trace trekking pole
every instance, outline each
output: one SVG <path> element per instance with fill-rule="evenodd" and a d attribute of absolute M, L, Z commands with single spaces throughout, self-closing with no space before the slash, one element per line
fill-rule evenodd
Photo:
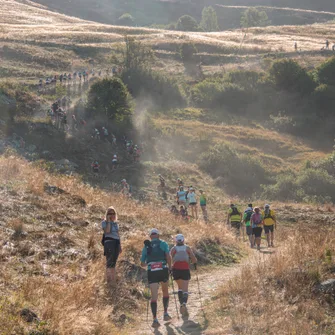
<path fill-rule="evenodd" d="M 204 319 L 205 317 L 206 319 L 205 314 L 202 303 L 202 298 L 201 294 L 200 285 L 198 277 L 198 273 L 196 264 L 194 264 L 195 271 L 196 273 L 196 277 L 198 289 L 200 303 L 201 309 L 203 313 Z"/>
<path fill-rule="evenodd" d="M 175 294 L 173 280 L 172 275 L 171 277 L 171 281 L 173 292 L 174 299 L 175 303 L 176 310 L 178 319 L 180 318 L 179 315 L 177 303 Z"/>

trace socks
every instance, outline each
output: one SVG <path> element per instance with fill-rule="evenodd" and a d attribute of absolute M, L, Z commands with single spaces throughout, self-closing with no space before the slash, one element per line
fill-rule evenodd
<path fill-rule="evenodd" d="M 164 313 L 167 313 L 167 311 L 169 303 L 169 296 L 165 297 L 163 297 L 163 303 L 164 309 Z"/>
<path fill-rule="evenodd" d="M 178 295 L 179 303 L 182 304 L 183 302 L 183 291 L 182 290 L 178 290 Z"/>
<path fill-rule="evenodd" d="M 183 303 L 185 303 L 186 304 L 188 300 L 188 292 L 183 292 Z"/>
<path fill-rule="evenodd" d="M 154 319 L 158 318 L 157 317 L 157 302 L 155 301 L 151 301 L 151 309 L 153 316 Z"/>

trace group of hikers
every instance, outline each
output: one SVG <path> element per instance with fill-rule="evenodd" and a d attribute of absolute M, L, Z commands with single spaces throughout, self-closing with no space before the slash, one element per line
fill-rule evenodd
<path fill-rule="evenodd" d="M 325 46 L 322 47 L 321 50 L 330 50 L 330 44 L 331 44 L 329 40 L 327 39 L 325 42 Z M 298 51 L 298 42 L 296 42 L 295 41 L 294 46 L 295 51 Z M 333 43 L 332 47 L 332 51 L 335 51 L 335 43 Z"/>
<path fill-rule="evenodd" d="M 169 300 L 169 283 L 170 277 L 177 283 L 178 291 L 178 297 L 180 308 L 180 313 L 184 316 L 188 315 L 187 307 L 188 297 L 188 288 L 191 277 L 190 268 L 190 261 L 196 270 L 197 260 L 191 248 L 185 244 L 185 239 L 182 234 L 178 234 L 175 238 L 175 244 L 170 250 L 167 243 L 160 239 L 160 234 L 157 228 L 150 229 L 149 239 L 145 240 L 140 259 L 141 266 L 147 268 L 148 284 L 150 289 L 151 297 L 150 305 L 153 319 L 152 327 L 157 329 L 160 325 L 157 315 L 157 306 L 159 286 L 161 286 L 163 296 L 162 300 L 164 312 L 163 318 L 165 322 L 172 319 L 168 312 Z M 104 254 L 106 258 L 106 271 L 107 283 L 113 286 L 116 278 L 115 269 L 118 257 L 122 253 L 122 249 L 119 231 L 119 226 L 117 222 L 117 213 L 114 207 L 109 207 L 106 212 L 105 217 L 101 224 L 103 231 L 102 243 L 104 247 Z"/>

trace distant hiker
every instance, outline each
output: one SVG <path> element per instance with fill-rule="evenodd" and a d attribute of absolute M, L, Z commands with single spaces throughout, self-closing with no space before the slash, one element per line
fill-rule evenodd
<path fill-rule="evenodd" d="M 332 47 L 332 51 L 335 51 L 335 42 Z"/>
<path fill-rule="evenodd" d="M 231 204 L 228 212 L 227 223 L 228 224 L 230 223 L 232 229 L 236 230 L 235 231 L 236 236 L 240 235 L 240 231 L 242 216 L 241 212 L 239 211 L 236 205 L 232 204 Z"/>
<path fill-rule="evenodd" d="M 262 214 L 264 221 L 264 231 L 266 235 L 268 248 L 269 247 L 274 247 L 274 242 L 273 244 L 274 238 L 274 227 L 275 229 L 277 225 L 276 218 L 276 213 L 272 210 L 270 209 L 270 205 L 266 204 L 262 213 Z"/>
<path fill-rule="evenodd" d="M 117 168 L 118 164 L 118 157 L 115 153 L 113 156 L 112 163 L 112 170 L 115 170 Z"/>
<path fill-rule="evenodd" d="M 113 66 L 112 68 L 112 72 L 113 76 L 116 75 L 117 71 L 116 66 Z"/>
<path fill-rule="evenodd" d="M 103 127 L 102 126 L 102 130 L 104 141 L 108 141 L 109 134 L 107 128 Z"/>
<path fill-rule="evenodd" d="M 202 212 L 205 223 L 206 222 L 208 221 L 207 204 L 207 198 L 203 191 L 204 190 L 199 190 L 200 194 L 200 205 Z"/>
<path fill-rule="evenodd" d="M 165 180 L 161 174 L 158 175 L 159 179 L 159 183 L 160 183 L 157 188 L 158 188 L 158 194 L 161 195 L 159 194 L 164 194 L 165 192 L 166 183 Z"/>
<path fill-rule="evenodd" d="M 116 142 L 117 140 L 114 134 L 110 135 L 112 136 L 112 145 L 116 147 L 117 147 L 117 143 Z"/>
<path fill-rule="evenodd" d="M 74 72 L 73 75 L 73 81 L 76 82 L 77 76 L 77 72 Z"/>
<path fill-rule="evenodd" d="M 82 80 L 82 73 L 80 72 L 79 71 L 78 76 L 81 83 Z"/>
<path fill-rule="evenodd" d="M 63 75 L 62 73 L 59 77 L 60 82 L 62 85 L 63 79 Z"/>
<path fill-rule="evenodd" d="M 186 206 L 186 192 L 184 190 L 183 186 L 180 186 L 179 190 L 176 195 L 178 205 L 182 205 Z"/>
<path fill-rule="evenodd" d="M 170 211 L 170 212 L 176 216 L 177 218 L 179 216 L 179 212 L 176 206 L 174 205 L 172 205 Z"/>
<path fill-rule="evenodd" d="M 164 321 L 169 321 L 171 318 L 168 313 L 169 297 L 168 287 L 169 283 L 169 272 L 171 269 L 171 259 L 168 244 L 164 241 L 159 239 L 159 231 L 155 228 L 150 231 L 150 237 L 151 241 L 149 240 L 144 241 L 144 248 L 142 249 L 141 264 L 142 267 L 147 266 L 148 281 L 151 293 L 151 308 L 153 319 L 152 328 L 158 328 L 160 324 L 157 318 L 157 305 L 159 284 L 161 283 L 163 295 Z"/>
<path fill-rule="evenodd" d="M 327 39 L 325 43 L 326 47 L 324 48 L 327 50 L 329 50 L 329 47 L 330 43 L 328 39 Z"/>
<path fill-rule="evenodd" d="M 179 190 L 182 185 L 183 187 L 183 181 L 179 178 L 177 179 L 178 187 L 177 185 L 177 190 Z"/>
<path fill-rule="evenodd" d="M 254 241 L 257 246 L 257 249 L 259 252 L 260 248 L 262 231 L 264 223 L 263 217 L 260 211 L 260 209 L 259 207 L 255 207 L 254 209 L 254 213 L 251 215 L 250 222 L 252 226 L 254 238 Z"/>
<path fill-rule="evenodd" d="M 195 191 L 193 187 L 190 187 L 190 189 L 187 197 L 188 199 L 190 210 L 191 208 L 191 214 L 193 218 L 194 216 L 197 221 L 198 217 L 198 212 L 197 201 L 197 197 Z"/>
<path fill-rule="evenodd" d="M 181 205 L 180 208 L 179 213 L 182 219 L 184 220 L 188 220 L 188 212 L 186 208 L 184 207 L 186 206 Z"/>
<path fill-rule="evenodd" d="M 108 284 L 112 284 L 115 280 L 115 268 L 117 260 L 119 255 L 122 251 L 120 240 L 119 230 L 119 226 L 117 222 L 117 214 L 115 208 L 111 206 L 107 209 L 104 220 L 102 221 L 101 225 L 104 232 L 103 234 L 102 243 L 104 247 L 104 254 L 106 257 L 106 275 Z"/>
<path fill-rule="evenodd" d="M 67 122 L 67 113 L 64 111 L 61 116 L 61 129 L 65 131 L 68 129 Z"/>
<path fill-rule="evenodd" d="M 249 205 L 252 205 L 248 207 L 244 213 L 243 218 L 243 222 L 245 226 L 247 235 L 250 243 L 250 247 L 252 248 L 254 247 L 253 234 L 253 229 L 250 222 L 253 211 L 252 204 Z"/>
<path fill-rule="evenodd" d="M 138 162 L 140 161 L 141 153 L 140 148 L 136 145 L 135 144 L 133 151 L 133 156 L 134 162 Z"/>
<path fill-rule="evenodd" d="M 93 134 L 94 139 L 100 140 L 100 133 L 98 129 L 96 127 L 94 130 L 94 136 Z"/>
<path fill-rule="evenodd" d="M 185 245 L 185 240 L 183 234 L 178 234 L 175 239 L 176 241 L 176 245 L 170 249 L 170 254 L 172 261 L 172 273 L 173 279 L 177 282 L 178 288 L 178 297 L 180 305 L 180 311 L 182 315 L 187 315 L 187 311 L 188 293 L 189 280 L 191 279 L 190 268 L 189 262 L 191 261 L 196 269 L 197 260 L 193 252 L 189 246 Z"/>
<path fill-rule="evenodd" d="M 75 115 L 73 113 L 71 121 L 71 128 L 73 132 L 77 130 L 78 130 L 78 122 Z"/>
<path fill-rule="evenodd" d="M 121 180 L 121 188 L 122 186 L 121 193 L 122 195 L 130 197 L 131 195 L 131 186 L 127 183 L 126 179 L 122 179 L 124 180 Z"/>
<path fill-rule="evenodd" d="M 297 42 L 295 42 L 294 47 L 295 51 L 298 51 L 298 46 Z"/>
<path fill-rule="evenodd" d="M 93 173 L 97 174 L 98 173 L 99 173 L 100 166 L 97 160 L 96 160 L 94 161 L 93 161 L 91 165 Z"/>
<path fill-rule="evenodd" d="M 42 90 L 43 86 L 43 81 L 41 78 L 39 81 L 39 90 Z"/>

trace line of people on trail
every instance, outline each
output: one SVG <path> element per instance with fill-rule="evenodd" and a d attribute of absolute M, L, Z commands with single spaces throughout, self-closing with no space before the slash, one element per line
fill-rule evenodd
<path fill-rule="evenodd" d="M 169 302 L 169 282 L 171 277 L 172 288 L 174 293 L 173 281 L 177 282 L 178 290 L 179 309 L 182 316 L 187 317 L 188 313 L 187 306 L 189 294 L 188 289 L 191 276 L 190 267 L 190 263 L 194 264 L 194 269 L 197 270 L 197 260 L 191 248 L 185 244 L 185 239 L 182 234 L 178 234 L 175 238 L 175 244 L 170 250 L 168 244 L 164 241 L 160 239 L 160 234 L 157 228 L 152 228 L 149 235 L 150 240 L 145 240 L 140 259 L 141 265 L 147 269 L 148 284 L 150 291 L 150 306 L 153 318 L 152 327 L 157 329 L 160 325 L 157 313 L 157 306 L 159 286 L 161 286 L 163 295 L 162 302 L 164 311 L 163 320 L 168 321 L 172 319 L 168 312 Z M 103 232 L 102 239 L 102 244 L 104 248 L 104 255 L 106 258 L 106 274 L 107 284 L 113 288 L 116 284 L 116 276 L 115 269 L 118 258 L 122 251 L 121 241 L 119 231 L 119 225 L 117 221 L 117 214 L 114 207 L 109 207 L 106 212 L 105 217 L 101 224 Z"/>
<path fill-rule="evenodd" d="M 235 233 L 237 237 L 240 236 L 240 230 L 245 228 L 245 232 L 248 237 L 251 249 L 256 247 L 259 252 L 261 244 L 261 238 L 263 230 L 266 236 L 267 243 L 267 247 L 274 247 L 274 231 L 277 227 L 277 220 L 275 211 L 271 209 L 269 204 L 265 205 L 263 211 L 258 207 L 253 208 L 252 204 L 248 204 L 248 206 L 243 213 L 235 204 L 231 204 L 229 210 L 228 209 L 227 223 Z M 244 229 L 243 231 L 243 237 L 244 235 Z"/>
<path fill-rule="evenodd" d="M 171 213 L 183 220 L 189 221 L 191 217 L 198 220 L 198 204 L 199 202 L 202 213 L 204 221 L 208 223 L 207 201 L 207 197 L 203 190 L 199 190 L 200 195 L 198 200 L 198 196 L 194 187 L 190 186 L 185 189 L 182 181 L 179 177 L 177 180 L 178 186 L 177 184 L 176 200 L 178 207 L 178 209 L 176 205 L 172 205 L 170 209 Z M 160 183 L 158 187 L 159 193 L 166 194 L 166 182 L 164 178 L 160 174 L 158 175 Z M 189 216 L 189 210 L 190 209 L 191 213 Z"/>

